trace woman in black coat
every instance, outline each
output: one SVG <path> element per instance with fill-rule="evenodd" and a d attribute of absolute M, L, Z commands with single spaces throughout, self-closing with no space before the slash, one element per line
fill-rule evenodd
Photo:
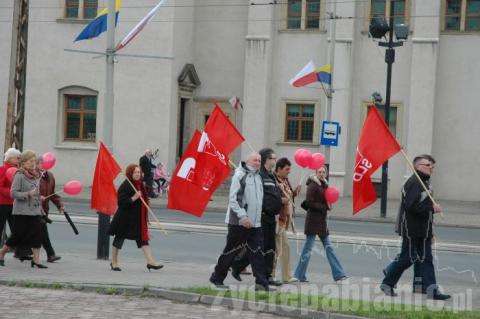
<path fill-rule="evenodd" d="M 112 270 L 117 271 L 121 270 L 118 266 L 118 252 L 122 247 L 125 239 L 135 240 L 138 248 L 142 248 L 147 262 L 147 269 L 161 269 L 163 265 L 158 264 L 152 256 L 151 249 L 149 245 L 148 224 L 148 208 L 141 202 L 141 196 L 148 205 L 148 198 L 145 187 L 142 181 L 142 172 L 140 168 L 137 164 L 130 164 L 126 170 L 126 176 L 128 180 L 125 180 L 118 189 L 118 208 L 109 227 L 108 234 L 114 236 L 112 247 L 112 260 L 110 264 Z M 136 190 L 134 190 L 131 184 L 135 186 Z"/>
<path fill-rule="evenodd" d="M 307 282 L 306 273 L 316 235 L 320 238 L 326 252 L 326 256 L 331 268 L 333 278 L 335 282 L 339 283 L 348 278 L 345 273 L 341 264 L 335 253 L 332 245 L 329 239 L 329 231 L 327 225 L 327 211 L 332 208 L 327 202 L 324 194 L 328 186 L 326 178 L 327 174 L 327 170 L 325 166 L 317 170 L 315 175 L 310 177 L 307 182 L 307 195 L 302 207 L 307 210 L 307 214 L 305 222 L 305 232 L 306 238 L 303 249 L 296 268 L 294 276 L 301 282 Z"/>

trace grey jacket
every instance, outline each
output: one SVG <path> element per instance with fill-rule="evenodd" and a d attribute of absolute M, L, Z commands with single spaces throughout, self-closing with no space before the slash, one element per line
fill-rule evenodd
<path fill-rule="evenodd" d="M 261 178 L 258 171 L 251 171 L 243 161 L 241 165 L 237 168 L 231 182 L 229 197 L 229 205 L 227 211 L 225 222 L 231 225 L 239 225 L 242 220 L 246 218 L 250 218 L 255 228 L 261 227 L 261 217 L 263 197 L 263 186 Z"/>
<path fill-rule="evenodd" d="M 24 215 L 33 216 L 42 215 L 41 205 L 40 201 L 39 186 L 40 178 L 36 178 L 32 179 L 28 177 L 20 170 L 15 173 L 10 192 L 13 199 L 14 199 L 12 215 Z M 37 190 L 33 196 L 29 196 L 28 192 L 34 189 Z"/>

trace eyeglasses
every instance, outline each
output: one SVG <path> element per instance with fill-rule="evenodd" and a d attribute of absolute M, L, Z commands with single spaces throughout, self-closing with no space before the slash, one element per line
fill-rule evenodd
<path fill-rule="evenodd" d="M 271 157 L 268 159 L 275 160 L 276 160 L 276 157 Z"/>
<path fill-rule="evenodd" d="M 420 165 L 431 168 L 432 168 L 436 167 L 434 165 L 430 163 L 425 163 L 427 164 L 421 163 L 423 164 L 418 164 Z"/>

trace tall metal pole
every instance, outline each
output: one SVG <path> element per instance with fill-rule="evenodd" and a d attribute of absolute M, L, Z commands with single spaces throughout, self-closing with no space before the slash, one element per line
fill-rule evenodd
<path fill-rule="evenodd" d="M 116 14 L 115 5 L 115 0 L 108 0 L 107 33 L 106 66 L 106 77 L 104 97 L 105 101 L 103 115 L 103 131 L 102 138 L 104 143 L 110 150 L 113 154 L 113 115 L 114 93 L 114 67 L 115 33 L 115 18 Z M 100 213 L 99 212 L 98 217 L 97 259 L 109 259 L 109 237 L 107 233 L 110 222 L 110 216 Z"/>
<path fill-rule="evenodd" d="M 384 115 L 385 122 L 389 127 L 390 113 L 391 82 L 392 74 L 392 65 L 395 60 L 395 53 L 393 40 L 394 24 L 394 0 L 390 4 L 390 11 L 389 24 L 390 28 L 389 33 L 389 39 L 388 46 L 385 53 L 385 61 L 387 64 L 387 76 L 386 93 L 386 97 L 384 109 L 385 114 Z M 388 161 L 385 161 L 382 167 L 382 181 L 381 204 L 381 209 L 380 213 L 381 217 L 386 218 L 387 203 L 388 181 Z"/>
<path fill-rule="evenodd" d="M 334 89 L 333 86 L 334 62 L 335 56 L 336 32 L 336 0 L 331 1 L 332 8 L 332 12 L 330 14 L 330 34 L 329 57 L 329 63 L 331 67 L 331 76 L 330 83 L 328 87 L 327 104 L 326 108 L 325 117 L 326 121 L 331 121 L 332 113 L 332 106 Z M 325 155 L 327 166 L 329 166 L 330 162 L 330 146 L 325 144 Z"/>

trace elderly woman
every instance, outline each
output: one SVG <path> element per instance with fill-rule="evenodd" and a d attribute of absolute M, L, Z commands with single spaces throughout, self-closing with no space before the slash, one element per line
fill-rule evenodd
<path fill-rule="evenodd" d="M 13 221 L 11 216 L 12 212 L 13 204 L 13 199 L 10 195 L 11 181 L 7 177 L 7 170 L 11 168 L 18 168 L 19 161 L 21 152 L 14 148 L 9 148 L 5 153 L 4 158 L 4 162 L 2 166 L 0 166 L 0 237 L 3 232 L 7 221 L 11 230 L 13 227 Z"/>
<path fill-rule="evenodd" d="M 0 265 L 4 267 L 4 255 L 14 247 L 18 246 L 32 248 L 33 254 L 33 259 L 31 262 L 31 267 L 37 266 L 39 268 L 49 268 L 39 263 L 40 248 L 42 244 L 43 237 L 41 202 L 39 190 L 40 176 L 39 172 L 36 168 L 36 156 L 34 152 L 27 150 L 22 153 L 20 157 L 20 169 L 15 173 L 10 192 L 11 196 L 14 200 L 12 213 L 14 226 L 11 236 L 0 251 Z"/>
<path fill-rule="evenodd" d="M 334 281 L 340 283 L 348 278 L 345 273 L 341 264 L 335 253 L 332 245 L 329 239 L 329 231 L 327 225 L 327 211 L 331 209 L 324 196 L 325 191 L 328 187 L 328 183 L 326 179 L 328 169 L 324 166 L 317 170 L 315 175 L 310 177 L 307 182 L 307 192 L 305 201 L 301 207 L 307 210 L 304 232 L 306 236 L 306 240 L 295 271 L 295 277 L 302 282 L 307 282 L 306 273 L 316 235 L 320 238 L 325 250 L 327 259 L 330 265 Z"/>
<path fill-rule="evenodd" d="M 125 174 L 128 180 L 125 180 L 118 189 L 118 209 L 113 219 L 108 232 L 109 235 L 115 236 L 112 246 L 112 260 L 110 264 L 111 270 L 116 271 L 122 271 L 118 266 L 118 252 L 122 247 L 125 239 L 135 240 L 138 248 L 142 248 L 147 264 L 147 269 L 161 269 L 163 265 L 158 264 L 152 256 L 151 249 L 149 245 L 148 224 L 148 209 L 141 200 L 141 197 L 148 204 L 148 199 L 146 187 L 142 181 L 142 172 L 140 166 L 136 164 L 130 164 L 127 168 Z"/>

